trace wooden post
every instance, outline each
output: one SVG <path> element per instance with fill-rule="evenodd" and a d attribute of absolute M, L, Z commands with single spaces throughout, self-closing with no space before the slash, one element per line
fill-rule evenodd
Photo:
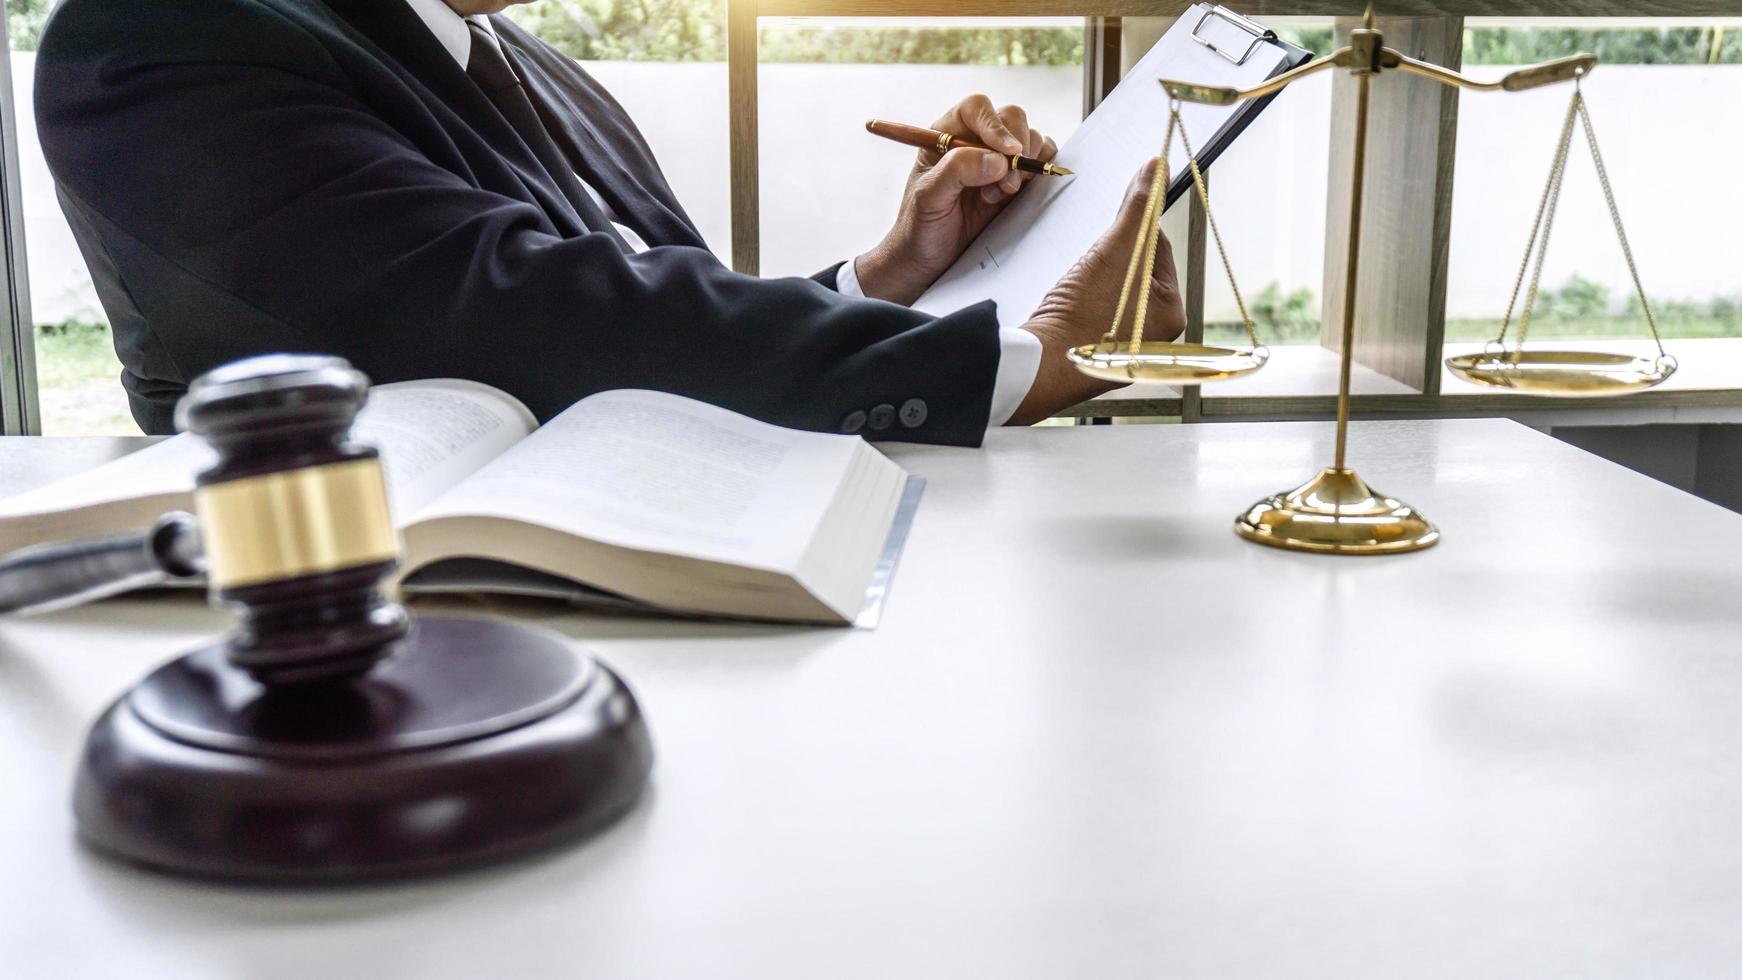
<path fill-rule="evenodd" d="M 1364 206 L 1360 234 L 1363 259 L 1357 288 L 1353 359 L 1428 394 L 1438 394 L 1443 339 L 1458 90 L 1398 72 L 1385 72 L 1371 83 Z M 1340 351 L 1350 207 L 1349 188 L 1353 166 L 1355 77 L 1339 70 L 1333 84 L 1321 343 Z M 1456 69 L 1461 65 L 1463 22 L 1461 17 L 1379 18 L 1375 21 L 1387 45 L 1405 54 Z M 1347 31 L 1360 21 L 1346 17 L 1337 21 L 1337 44 L 1347 43 Z"/>
<path fill-rule="evenodd" d="M 1207 216 L 1201 199 L 1194 188 L 1185 200 L 1178 202 L 1167 215 L 1182 211 L 1183 236 L 1176 238 L 1170 231 L 1170 240 L 1174 241 L 1176 272 L 1184 298 L 1186 325 L 1181 340 L 1187 343 L 1203 343 L 1205 327 L 1205 293 L 1208 231 Z M 1181 422 L 1199 422 L 1202 416 L 1202 389 L 1200 385 L 1181 386 Z M 1211 179 L 1207 172 L 1204 177 L 1207 188 Z"/>
<path fill-rule="evenodd" d="M 1121 45 L 1121 19 L 1117 17 L 1087 17 L 1084 23 L 1084 55 L 1083 108 L 1082 115 L 1085 119 L 1107 94 L 1115 87 L 1122 76 Z"/>
<path fill-rule="evenodd" d="M 736 271 L 752 275 L 758 274 L 760 265 L 759 199 L 758 54 L 758 0 L 727 0 L 727 67 L 728 85 L 731 233 L 731 261 Z"/>

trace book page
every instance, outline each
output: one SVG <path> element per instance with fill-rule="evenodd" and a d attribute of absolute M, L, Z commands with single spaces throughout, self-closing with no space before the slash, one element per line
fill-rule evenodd
<path fill-rule="evenodd" d="M 845 482 L 839 489 L 823 529 L 808 550 L 798 578 L 812 591 L 851 619 L 865 606 L 867 582 L 871 579 L 902 498 L 909 474 L 866 442 L 861 444 Z"/>
<path fill-rule="evenodd" d="M 1159 155 L 1169 116 L 1168 98 L 1158 78 L 1246 88 L 1264 81 L 1289 57 L 1276 45 L 1262 45 L 1239 67 L 1190 36 L 1208 5 L 1200 4 L 1190 8 L 1146 54 L 1061 148 L 1054 161 L 1076 172 L 1071 176 L 1033 178 L 963 254 L 912 306 L 939 316 L 989 298 L 996 301 L 1000 326 L 1016 327 L 1027 321 L 1049 289 L 1111 225 L 1130 182 L 1146 161 Z M 1195 148 L 1200 153 L 1238 108 L 1184 103 L 1180 115 Z M 1189 181 L 1188 158 L 1176 133 L 1168 157 L 1171 174 Z"/>
<path fill-rule="evenodd" d="M 436 497 L 511 448 L 537 428 L 536 418 L 516 399 L 488 385 L 456 378 L 382 385 L 371 390 L 370 399 L 352 429 L 354 440 L 380 448 L 392 509 L 400 524 Z"/>
<path fill-rule="evenodd" d="M 537 422 L 519 401 L 489 386 L 462 380 L 445 379 L 387 384 L 374 387 L 352 428 L 352 439 L 381 449 L 391 504 L 396 515 L 409 514 L 526 436 Z M 184 433 L 94 469 L 0 502 L 0 520 L 81 509 L 145 498 L 182 498 L 165 506 L 190 507 L 196 474 L 213 465 L 217 457 L 202 439 Z M 108 529 L 95 526 L 93 534 Z"/>
<path fill-rule="evenodd" d="M 607 544 L 785 572 L 794 571 L 852 462 L 858 437 L 784 429 L 680 396 L 650 391 L 622 390 L 596 394 L 578 403 L 414 516 L 414 525 L 446 518 L 490 517 L 528 523 Z"/>

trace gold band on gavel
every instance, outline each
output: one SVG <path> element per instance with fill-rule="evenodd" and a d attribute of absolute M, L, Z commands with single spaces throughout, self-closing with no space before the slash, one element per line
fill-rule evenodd
<path fill-rule="evenodd" d="M 235 588 L 329 572 L 397 558 L 400 544 L 392 524 L 382 469 L 378 459 L 363 459 L 266 474 L 200 487 L 194 496 L 212 585 L 217 588 Z"/>

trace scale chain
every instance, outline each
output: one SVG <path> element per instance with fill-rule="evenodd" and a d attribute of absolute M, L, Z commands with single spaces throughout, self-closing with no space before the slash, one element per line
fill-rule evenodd
<path fill-rule="evenodd" d="M 1177 108 L 1170 115 L 1164 146 L 1146 205 L 1144 217 L 1144 233 L 1140 240 L 1142 285 L 1137 294 L 1137 302 L 1134 317 L 1130 354 L 1134 358 L 1140 353 L 1142 338 L 1147 323 L 1147 308 L 1151 294 L 1150 281 L 1153 275 L 1155 257 L 1162 235 L 1159 222 L 1166 191 L 1171 181 L 1171 172 L 1166 160 L 1179 119 Z"/>
<path fill-rule="evenodd" d="M 1515 361 L 1520 353 L 1533 316 L 1534 304 L 1539 291 L 1540 277 L 1547 250 L 1569 151 L 1573 125 L 1581 96 L 1577 88 L 1569 105 L 1548 179 L 1519 273 L 1518 282 L 1522 282 L 1526 269 L 1531 269 L 1531 259 L 1536 258 L 1520 319 Z M 1498 341 L 1503 347 L 1518 288 L 1516 283 Z"/>
<path fill-rule="evenodd" d="M 1151 230 L 1156 220 L 1157 200 L 1164 195 L 1168 180 L 1167 150 L 1171 146 L 1174 118 L 1170 118 L 1163 149 L 1151 185 L 1142 220 L 1111 325 L 1104 340 L 1110 345 L 1116 342 L 1118 331 L 1145 255 L 1149 250 Z M 1148 292 L 1147 283 L 1139 302 L 1134 322 L 1130 353 L 1134 357 L 1140 348 Z"/>
<path fill-rule="evenodd" d="M 1247 335 L 1253 347 L 1260 347 L 1254 324 L 1249 315 L 1240 290 L 1238 286 L 1211 208 L 1206 184 L 1198 165 L 1182 120 L 1178 123 L 1182 145 L 1188 155 L 1188 161 L 1210 230 L 1214 239 Z M 1173 101 L 1173 114 L 1176 120 L 1179 116 L 1178 100 Z"/>
<path fill-rule="evenodd" d="M 1561 145 L 1553 178 L 1553 189 L 1543 221 L 1541 243 L 1536 255 L 1529 288 L 1518 329 L 1518 345 L 1514 355 L 1515 362 L 1522 351 L 1534 313 L 1534 305 L 1539 295 L 1540 278 L 1544 267 L 1554 220 L 1558 211 L 1558 201 L 1564 186 L 1566 160 L 1570 150 L 1570 137 Z M 1575 112 L 1582 97 L 1576 90 L 1572 104 Z"/>
<path fill-rule="evenodd" d="M 1570 103 L 1561 135 L 1558 141 L 1548 180 L 1544 189 L 1527 242 L 1527 247 L 1511 292 L 1500 332 L 1496 340 L 1497 344 L 1503 345 L 1510 326 L 1514 309 L 1534 252 L 1549 198 L 1554 189 L 1565 151 L 1570 139 L 1574 113 Z"/>
<path fill-rule="evenodd" d="M 1117 333 L 1141 269 L 1152 270 L 1161 235 L 1158 224 L 1160 205 L 1171 182 L 1168 156 L 1176 128 L 1186 153 L 1195 188 L 1204 207 L 1206 217 L 1248 337 L 1254 347 L 1259 346 L 1254 324 L 1250 317 L 1227 256 L 1224 244 L 1210 206 L 1206 182 L 1198 165 L 1180 114 L 1180 102 L 1177 98 L 1170 101 L 1170 114 L 1163 146 L 1137 238 L 1111 326 L 1103 342 L 1116 343 Z M 1137 295 L 1129 352 L 1134 357 L 1140 353 L 1150 292 L 1147 283 Z"/>
<path fill-rule="evenodd" d="M 1600 152 L 1586 104 L 1576 91 L 1579 115 L 1592 155 L 1594 164 L 1630 275 L 1660 357 L 1667 356 L 1652 310 L 1642 285 Z"/>
<path fill-rule="evenodd" d="M 1599 180 L 1635 290 L 1660 357 L 1667 356 L 1654 316 L 1642 285 L 1606 171 L 1579 79 L 1575 78 L 1573 96 L 1569 104 L 1548 180 L 1527 245 L 1527 249 L 1519 270 L 1496 343 L 1503 347 L 1526 270 L 1531 270 L 1529 287 L 1521 313 L 1513 357 L 1515 363 L 1521 355 L 1532 319 L 1542 271 L 1565 171 L 1575 118 L 1583 128 Z"/>

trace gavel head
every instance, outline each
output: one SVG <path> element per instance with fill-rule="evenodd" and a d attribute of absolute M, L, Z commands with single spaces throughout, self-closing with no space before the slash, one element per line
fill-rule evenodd
<path fill-rule="evenodd" d="M 278 353 L 230 363 L 195 379 L 177 409 L 178 427 L 202 436 L 219 455 L 216 465 L 199 475 L 195 498 L 213 598 L 240 608 L 244 620 L 227 642 L 229 659 L 265 684 L 278 686 L 340 680 L 367 672 L 411 629 L 405 609 L 384 597 L 379 583 L 397 568 L 400 546 L 391 518 L 381 462 L 375 449 L 350 441 L 350 427 L 366 398 L 369 380 L 341 358 Z"/>

